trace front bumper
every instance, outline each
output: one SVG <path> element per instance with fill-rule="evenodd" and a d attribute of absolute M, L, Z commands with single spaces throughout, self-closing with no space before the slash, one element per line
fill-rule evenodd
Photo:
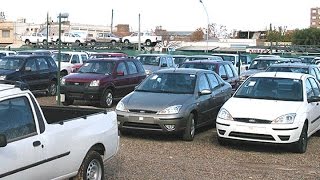
<path fill-rule="evenodd" d="M 126 129 L 145 130 L 149 131 L 168 132 L 166 133 L 173 132 L 177 132 L 185 130 L 187 123 L 187 117 L 185 117 L 181 114 L 167 115 L 160 115 L 148 113 L 142 113 L 128 112 L 116 111 L 117 115 L 118 125 L 119 129 Z M 172 128 L 168 128 L 168 125 L 174 125 L 170 127 Z"/>
<path fill-rule="evenodd" d="M 274 143 L 281 144 L 287 144 L 292 143 L 298 141 L 301 133 L 302 129 L 298 124 L 267 124 L 247 123 L 234 121 L 230 121 L 217 118 L 216 123 L 216 128 L 218 136 L 222 138 L 238 140 L 242 140 L 256 142 Z"/>
<path fill-rule="evenodd" d="M 100 100 L 103 92 L 103 89 L 98 87 L 93 87 L 75 86 L 61 86 L 60 93 L 65 95 L 66 100 L 67 99 L 78 100 L 91 100 L 95 101 L 96 100 Z"/>

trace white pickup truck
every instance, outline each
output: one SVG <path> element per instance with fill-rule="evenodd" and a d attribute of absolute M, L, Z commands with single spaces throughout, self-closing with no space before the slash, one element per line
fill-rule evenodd
<path fill-rule="evenodd" d="M 144 45 L 149 46 L 157 44 L 157 43 L 162 41 L 162 38 L 163 37 L 154 35 L 154 33 L 148 32 L 140 32 L 140 42 L 146 44 Z M 130 35 L 131 36 L 126 36 L 122 38 L 122 42 L 126 44 L 133 43 L 138 43 L 139 41 L 139 39 L 138 32 L 135 32 Z"/>
<path fill-rule="evenodd" d="M 47 39 L 46 35 L 39 33 L 33 33 L 30 35 L 25 35 L 21 36 L 21 39 L 25 44 L 44 43 L 44 44 L 47 43 Z M 51 42 L 51 39 L 49 39 L 49 42 Z"/>
<path fill-rule="evenodd" d="M 116 113 L 114 111 L 108 112 L 102 110 L 83 108 L 76 108 L 48 106 L 40 107 L 33 94 L 25 88 L 25 85 L 18 83 L 14 85 L 4 84 L 0 84 L 0 179 L 9 179 L 15 180 L 22 179 L 26 180 L 45 179 L 67 179 L 73 177 L 80 179 L 104 179 L 104 166 L 103 161 L 111 158 L 117 153 L 119 145 L 119 139 Z"/>
<path fill-rule="evenodd" d="M 70 44 L 74 43 L 78 45 L 85 44 L 86 42 L 86 38 L 80 36 L 80 35 L 73 33 L 65 33 L 61 35 L 61 43 L 66 44 Z M 52 42 L 58 43 L 59 41 L 59 36 L 55 35 L 53 36 L 51 36 Z"/>

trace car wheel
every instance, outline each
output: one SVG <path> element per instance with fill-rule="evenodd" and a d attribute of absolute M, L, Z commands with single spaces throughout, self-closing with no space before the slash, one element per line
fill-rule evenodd
<path fill-rule="evenodd" d="M 195 133 L 195 120 L 194 115 L 195 114 L 191 113 L 188 118 L 187 125 L 187 126 L 183 135 L 183 140 L 188 141 L 192 141 L 194 139 Z"/>
<path fill-rule="evenodd" d="M 109 108 L 112 107 L 113 101 L 113 92 L 109 89 L 107 89 L 102 96 L 101 100 L 100 101 L 100 105 L 103 107 Z"/>
<path fill-rule="evenodd" d="M 125 39 L 124 42 L 124 44 L 128 45 L 129 44 L 129 40 Z"/>
<path fill-rule="evenodd" d="M 94 151 L 89 151 L 82 163 L 78 172 L 76 179 L 83 180 L 100 180 L 104 179 L 104 168 L 103 161 L 100 154 L 98 152 Z"/>
<path fill-rule="evenodd" d="M 151 40 L 146 40 L 146 44 L 147 46 L 151 46 Z"/>
<path fill-rule="evenodd" d="M 45 40 L 47 39 L 43 40 L 43 44 L 46 45 L 47 44 L 47 40 Z"/>
<path fill-rule="evenodd" d="M 26 39 L 25 42 L 25 44 L 30 45 L 31 43 L 29 39 Z"/>
<path fill-rule="evenodd" d="M 116 43 L 115 39 L 114 41 L 113 39 L 111 42 L 112 45 L 115 45 Z"/>
<path fill-rule="evenodd" d="M 302 133 L 301 131 L 300 137 L 298 141 L 294 143 L 294 152 L 299 153 L 305 153 L 307 148 L 308 137 L 307 132 L 307 126 L 305 123 L 302 129 Z"/>
<path fill-rule="evenodd" d="M 91 46 L 94 46 L 96 44 L 95 40 L 91 40 Z"/>
<path fill-rule="evenodd" d="M 69 99 L 66 97 L 65 96 L 65 101 L 61 103 L 65 106 L 68 106 L 73 104 L 74 102 L 74 100 L 73 99 Z"/>
<path fill-rule="evenodd" d="M 48 87 L 47 91 L 47 95 L 50 96 L 55 96 L 57 91 L 57 86 L 56 82 L 52 81 L 51 81 Z"/>

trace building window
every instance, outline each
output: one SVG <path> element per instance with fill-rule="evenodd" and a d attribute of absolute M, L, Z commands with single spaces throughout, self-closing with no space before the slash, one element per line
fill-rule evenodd
<path fill-rule="evenodd" d="M 312 25 L 316 25 L 316 22 L 312 22 Z"/>
<path fill-rule="evenodd" d="M 312 13 L 316 13 L 318 11 L 316 9 L 312 9 Z"/>
<path fill-rule="evenodd" d="M 316 16 L 312 16 L 312 19 L 316 19 Z"/>
<path fill-rule="evenodd" d="M 2 30 L 2 38 L 9 38 L 10 36 L 10 31 L 8 30 Z"/>

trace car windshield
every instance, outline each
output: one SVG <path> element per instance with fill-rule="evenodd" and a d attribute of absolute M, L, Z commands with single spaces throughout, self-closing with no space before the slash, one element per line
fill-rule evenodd
<path fill-rule="evenodd" d="M 11 70 L 15 70 L 20 69 L 23 63 L 23 60 L 21 59 L 16 59 L 12 58 L 8 59 L 6 58 L 2 58 L 4 59 L 0 59 L 0 69 Z"/>
<path fill-rule="evenodd" d="M 234 65 L 235 61 L 235 56 L 222 55 L 218 55 L 223 58 L 224 61 L 229 61 L 233 63 Z"/>
<path fill-rule="evenodd" d="M 180 64 L 186 61 L 186 57 L 174 57 L 174 60 L 175 64 Z"/>
<path fill-rule="evenodd" d="M 308 74 L 309 72 L 308 68 L 296 67 L 270 67 L 265 71 L 268 72 L 292 72 L 301 73 Z"/>
<path fill-rule="evenodd" d="M 71 58 L 71 54 L 63 53 L 61 53 L 61 62 L 69 62 Z M 52 56 L 52 58 L 56 61 L 58 61 L 58 53 L 54 53 Z"/>
<path fill-rule="evenodd" d="M 278 61 L 276 60 L 253 60 L 251 64 L 250 65 L 249 69 L 254 69 L 265 70 L 272 64 L 276 63 Z"/>
<path fill-rule="evenodd" d="M 264 99 L 271 100 L 294 101 L 303 101 L 302 81 L 297 79 L 280 78 L 262 77 L 252 77 L 248 79 L 239 87 L 239 88 L 234 97 L 241 98 Z"/>
<path fill-rule="evenodd" d="M 172 73 L 159 73 L 157 74 L 153 74 L 148 77 L 141 85 L 140 84 L 136 90 L 137 91 L 141 91 L 159 93 L 163 93 L 184 94 L 193 94 L 194 92 L 196 79 L 196 75 L 192 74 Z"/>
<path fill-rule="evenodd" d="M 156 56 L 139 56 L 135 59 L 137 59 L 144 65 L 148 65 L 159 66 L 160 62 L 160 57 Z"/>
<path fill-rule="evenodd" d="M 104 74 L 108 75 L 112 74 L 113 69 L 115 64 L 113 63 L 115 62 L 98 61 L 88 61 L 82 66 L 81 67 L 78 71 L 78 73 L 89 73 L 100 74 Z"/>
<path fill-rule="evenodd" d="M 186 64 L 182 64 L 181 67 L 182 68 L 188 68 L 203 69 L 208 70 L 215 71 L 216 67 L 216 65 L 215 64 L 211 64 L 197 63 L 184 63 Z"/>

